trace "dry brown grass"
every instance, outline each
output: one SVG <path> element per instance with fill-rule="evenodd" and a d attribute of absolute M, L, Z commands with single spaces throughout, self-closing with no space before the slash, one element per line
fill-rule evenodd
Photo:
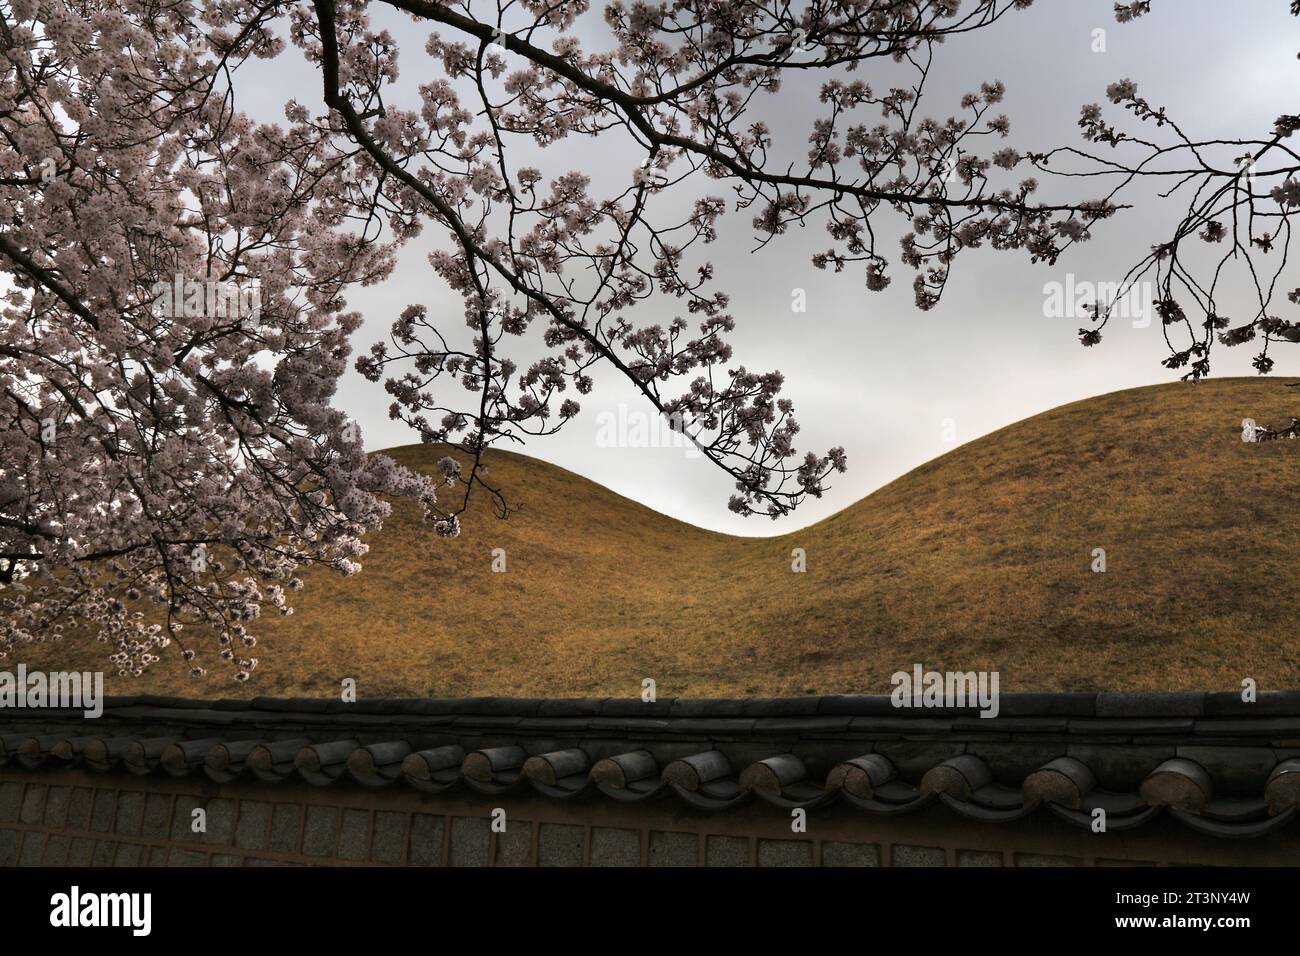
<path fill-rule="evenodd" d="M 1299 554 L 1300 442 L 1242 444 L 1238 424 L 1244 416 L 1275 425 L 1300 412 L 1300 396 L 1275 380 L 1227 379 L 1135 389 L 1061 407 L 957 448 L 815 526 L 777 538 L 740 538 L 711 533 L 674 521 L 557 467 L 503 451 L 489 454 L 492 476 L 524 510 L 503 522 L 475 509 L 460 539 L 441 542 L 404 506 L 374 540 L 362 574 L 350 580 L 312 573 L 294 616 L 259 626 L 261 666 L 248 686 L 232 685 L 219 673 L 194 683 L 172 657 L 138 681 L 109 680 L 111 693 L 150 691 L 201 696 L 336 695 L 341 677 L 355 677 L 362 695 L 636 696 L 643 677 L 654 677 L 660 695 L 727 696 L 889 691 L 889 674 L 920 661 L 926 668 L 1000 671 L 1003 690 L 1235 689 L 1246 676 L 1269 688 L 1300 686 L 1300 602 L 1294 590 Z M 99 651 L 65 645 L 28 658 L 29 666 L 95 667 Z M 406 464 L 428 468 L 438 456 L 425 446 L 387 452 Z M 491 549 L 507 549 L 508 573 L 491 573 Z M 791 549 L 807 549 L 808 573 L 791 573 Z M 1095 546 L 1107 549 L 1107 573 L 1089 570 Z"/>

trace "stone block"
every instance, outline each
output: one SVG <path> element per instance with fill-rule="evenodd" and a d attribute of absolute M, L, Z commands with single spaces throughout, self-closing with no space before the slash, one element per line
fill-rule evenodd
<path fill-rule="evenodd" d="M 1083 862 L 1078 858 L 1060 855 L 1025 853 L 1015 853 L 1015 865 L 1021 867 L 1036 866 L 1041 867 L 1078 866 Z"/>
<path fill-rule="evenodd" d="M 93 800 L 93 791 L 87 788 L 74 788 L 69 801 L 66 824 L 67 829 L 71 831 L 86 831 L 90 828 L 91 811 Z"/>
<path fill-rule="evenodd" d="M 17 863 L 20 832 L 13 829 L 0 829 L 0 866 L 12 866 Z"/>
<path fill-rule="evenodd" d="M 276 803 L 272 815 L 271 840 L 271 848 L 277 851 L 289 853 L 296 853 L 299 847 L 302 826 L 301 809 L 298 805 L 285 803 Z"/>
<path fill-rule="evenodd" d="M 946 851 L 942 848 L 896 844 L 892 848 L 892 865 L 897 866 L 927 867 L 932 866 L 946 866 L 947 860 Z"/>
<path fill-rule="evenodd" d="M 205 808 L 207 814 L 206 831 L 202 836 L 203 843 L 225 846 L 232 843 L 235 825 L 236 804 L 234 800 L 223 798 L 213 798 L 206 803 Z"/>
<path fill-rule="evenodd" d="M 197 797 L 190 795 L 183 794 L 176 797 L 172 817 L 171 836 L 172 842 L 185 843 L 191 843 L 199 841 L 202 837 L 202 833 L 195 833 L 194 828 L 196 821 L 194 810 L 203 808 Z"/>
<path fill-rule="evenodd" d="M 107 840 L 97 840 L 94 845 L 92 855 L 91 866 L 102 867 L 112 866 L 117 847 L 115 842 Z"/>
<path fill-rule="evenodd" d="M 414 814 L 412 817 L 410 843 L 410 863 L 415 866 L 441 866 L 442 860 L 445 821 L 443 817 L 426 814 Z"/>
<path fill-rule="evenodd" d="M 744 867 L 749 865 L 749 840 L 741 837 L 711 835 L 706 837 L 706 866 Z"/>
<path fill-rule="evenodd" d="M 88 838 L 73 838 L 67 860 L 67 865 L 85 867 L 91 865 L 91 860 L 94 848 L 94 841 Z"/>
<path fill-rule="evenodd" d="M 631 867 L 638 866 L 640 862 L 640 835 L 638 831 L 617 828 L 601 827 L 593 827 L 591 833 L 590 866 L 620 866 Z"/>
<path fill-rule="evenodd" d="M 958 867 L 999 867 L 1005 865 L 1002 852 L 958 849 L 956 853 L 956 861 Z"/>
<path fill-rule="evenodd" d="M 371 848 L 371 859 L 377 862 L 396 865 L 404 862 L 406 842 L 407 814 L 385 811 L 377 811 L 374 815 Z"/>
<path fill-rule="evenodd" d="M 339 843 L 337 854 L 340 859 L 352 861 L 359 861 L 367 859 L 368 851 L 369 812 L 363 810 L 353 809 L 345 809 L 342 814 Z"/>
<path fill-rule="evenodd" d="M 812 866 L 814 862 L 813 857 L 813 843 L 808 840 L 785 840 L 759 839 L 758 844 L 758 866 L 770 867 Z"/>
<path fill-rule="evenodd" d="M 649 838 L 649 866 L 696 866 L 698 862 L 698 838 L 696 834 L 661 831 L 651 831 Z"/>
<path fill-rule="evenodd" d="M 192 867 L 201 867 L 207 865 L 207 859 L 204 853 L 174 846 L 170 851 L 167 861 L 167 866 Z"/>
<path fill-rule="evenodd" d="M 90 829 L 95 832 L 111 832 L 116 815 L 117 791 L 100 789 L 95 792 L 90 824 Z"/>
<path fill-rule="evenodd" d="M 168 821 L 171 810 L 172 797 L 165 794 L 151 793 L 146 796 L 142 828 L 142 835 L 152 837 L 164 837 L 168 831 Z"/>
<path fill-rule="evenodd" d="M 272 804 L 263 801 L 243 800 L 240 804 L 234 840 L 235 845 L 243 849 L 259 850 L 267 848 L 269 842 L 272 816 Z"/>
<path fill-rule="evenodd" d="M 822 845 L 822 866 L 834 867 L 880 866 L 880 848 L 875 844 L 860 844 L 830 841 L 824 841 Z"/>
<path fill-rule="evenodd" d="M 37 784 L 29 784 L 23 797 L 20 819 L 23 824 L 39 824 L 44 816 L 46 796 L 48 791 L 48 786 Z"/>
<path fill-rule="evenodd" d="M 141 833 L 144 815 L 146 794 L 140 792 L 121 792 L 118 797 L 114 830 L 117 834 L 133 836 Z"/>
<path fill-rule="evenodd" d="M 72 793 L 72 788 L 67 786 L 52 786 L 47 797 L 44 818 L 44 824 L 48 827 L 55 829 L 62 829 L 66 827 L 70 800 Z"/>
<path fill-rule="evenodd" d="M 112 865 L 118 867 L 129 866 L 141 866 L 144 856 L 145 847 L 138 844 L 121 843 L 117 845 Z"/>
<path fill-rule="evenodd" d="M 311 856 L 332 856 L 335 852 L 338 839 L 340 813 L 336 807 L 307 806 L 303 842 L 303 854 Z"/>
<path fill-rule="evenodd" d="M 44 834 L 29 831 L 24 833 L 19 857 L 18 866 L 40 866 L 46 838 Z"/>
<path fill-rule="evenodd" d="M 582 826 L 542 823 L 539 830 L 538 861 L 539 866 L 580 866 L 582 862 L 583 830 Z"/>
<path fill-rule="evenodd" d="M 0 784 L 0 822 L 13 822 L 18 820 L 23 800 L 23 793 L 24 785 L 16 782 L 5 782 Z"/>
<path fill-rule="evenodd" d="M 485 866 L 489 864 L 489 820 L 485 817 L 456 817 L 451 819 L 450 844 L 450 866 Z"/>
<path fill-rule="evenodd" d="M 529 822 L 513 821 L 507 828 L 506 832 L 496 834 L 497 844 L 495 865 L 504 866 L 523 866 L 532 863 L 533 824 Z"/>
<path fill-rule="evenodd" d="M 70 848 L 71 841 L 69 837 L 63 834 L 51 834 L 47 841 L 41 862 L 43 866 L 62 866 L 66 864 Z"/>

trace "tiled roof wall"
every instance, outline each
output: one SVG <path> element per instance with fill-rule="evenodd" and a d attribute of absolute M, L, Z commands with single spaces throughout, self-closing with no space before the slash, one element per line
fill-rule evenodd
<path fill-rule="evenodd" d="M 494 698 L 335 701 L 311 700 L 196 701 L 153 697 L 114 698 L 98 721 L 53 711 L 0 710 L 0 761 L 30 770 L 58 767 L 268 784 L 296 780 L 316 786 L 408 787 L 424 793 L 464 792 L 490 797 L 529 792 L 560 803 L 602 800 L 631 804 L 670 798 L 705 812 L 732 812 L 756 800 L 788 812 L 844 805 L 867 816 L 898 817 L 941 805 L 962 819 L 1001 824 L 1044 812 L 1082 828 L 1093 828 L 1102 810 L 1108 832 L 1132 829 L 1163 815 L 1210 836 L 1266 838 L 1288 826 L 1300 805 L 1300 693 L 1286 692 L 1244 703 L 1237 694 L 1002 694 L 999 717 L 982 719 L 974 709 L 895 709 L 888 697 L 824 697 L 736 700 L 533 700 Z"/>
<path fill-rule="evenodd" d="M 791 817 L 758 800 L 716 815 L 686 809 L 675 799 L 628 804 L 609 800 L 555 801 L 526 790 L 485 800 L 471 789 L 430 796 L 400 785 L 376 790 L 347 784 L 320 788 L 292 778 L 273 788 L 252 780 L 217 785 L 205 778 L 25 769 L 12 764 L 0 770 L 0 865 L 158 865 L 181 866 L 297 865 L 511 866 L 518 865 L 666 866 L 1049 866 L 1144 864 L 1293 865 L 1300 852 L 1300 833 L 1278 833 L 1265 840 L 1227 841 L 1191 832 L 1171 819 L 1158 817 L 1136 831 L 1102 835 L 1072 827 L 1048 813 L 993 827 L 965 820 L 937 805 L 898 817 L 866 814 L 842 802 L 809 813 L 805 832 L 792 832 Z M 195 809 L 207 813 L 202 831 L 191 825 Z"/>

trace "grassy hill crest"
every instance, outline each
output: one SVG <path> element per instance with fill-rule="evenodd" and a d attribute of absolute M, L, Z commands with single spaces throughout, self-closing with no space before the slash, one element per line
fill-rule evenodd
<path fill-rule="evenodd" d="M 488 453 L 492 477 L 524 511 L 501 522 L 480 501 L 453 542 L 438 540 L 409 506 L 398 506 L 353 580 L 310 572 L 293 616 L 259 623 L 261 665 L 250 684 L 238 687 L 218 673 L 195 683 L 169 658 L 139 681 L 108 680 L 111 693 L 150 691 L 200 696 L 337 694 L 341 677 L 356 677 L 361 695 L 636 696 L 643 677 L 653 677 L 662 696 L 756 696 L 889 691 L 889 675 L 918 662 L 935 669 L 1000 671 L 1002 690 L 1236 689 L 1249 676 L 1266 689 L 1300 686 L 1300 604 L 1293 585 L 1300 562 L 1300 442 L 1242 443 L 1239 422 L 1246 417 L 1277 425 L 1300 413 L 1300 396 L 1275 379 L 1225 379 L 1126 390 L 1053 409 L 956 448 L 813 526 L 775 538 L 743 538 L 708 532 L 669 518 L 556 466 L 500 450 Z M 44 646 L 28 666 L 99 668 L 100 647 Z M 409 465 L 431 471 L 440 452 L 418 444 L 384 452 Z M 508 572 L 491 572 L 493 548 L 506 549 Z M 807 573 L 791 573 L 791 550 L 807 552 Z M 1093 548 L 1106 549 L 1106 573 L 1092 572 Z"/>

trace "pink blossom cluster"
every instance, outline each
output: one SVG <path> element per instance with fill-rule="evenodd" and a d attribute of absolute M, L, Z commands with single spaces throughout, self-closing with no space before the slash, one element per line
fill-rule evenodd
<path fill-rule="evenodd" d="M 328 144 L 302 125 L 257 124 L 231 107 L 228 69 L 246 57 L 273 57 L 281 51 L 270 8 L 252 4 L 87 4 L 16 0 L 3 6 L 0 126 L 10 147 L 0 153 L 0 262 L 10 279 L 0 314 L 0 656 L 24 644 L 89 634 L 106 643 L 119 674 L 139 675 L 173 644 L 197 677 L 218 660 L 242 681 L 257 667 L 254 630 L 263 611 L 289 615 L 288 593 L 301 588 L 300 568 L 315 563 L 353 574 L 367 548 L 361 538 L 388 514 L 382 495 L 409 495 L 433 506 L 434 483 L 382 457 L 366 457 L 359 432 L 332 403 L 360 317 L 346 308 L 348 287 L 381 279 L 391 269 L 391 246 L 360 239 L 323 198 L 335 180 Z M 257 309 L 158 307 L 162 293 L 194 286 L 258 290 Z"/>

